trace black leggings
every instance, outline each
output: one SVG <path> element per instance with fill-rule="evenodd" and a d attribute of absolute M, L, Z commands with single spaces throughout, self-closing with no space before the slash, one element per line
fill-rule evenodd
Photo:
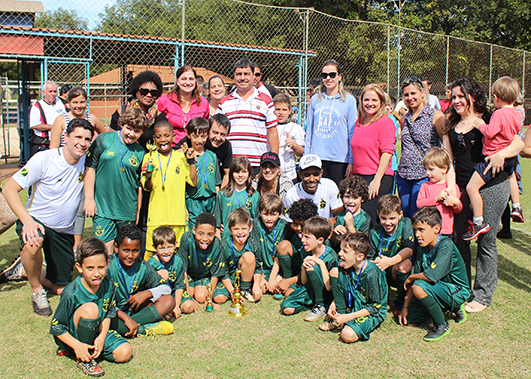
<path fill-rule="evenodd" d="M 348 164 L 346 163 L 329 161 L 327 160 L 322 160 L 323 176 L 324 178 L 328 178 L 332 180 L 339 186 L 339 183 L 344 179 L 346 175 L 346 171 Z"/>
<path fill-rule="evenodd" d="M 362 204 L 362 208 L 371 218 L 373 227 L 379 223 L 377 212 L 378 202 L 379 198 L 387 194 L 391 194 L 393 190 L 394 186 L 394 176 L 388 175 L 384 175 L 382 178 L 378 195 L 374 199 L 368 200 Z M 374 178 L 375 175 L 360 175 L 367 183 L 368 186 Z"/>

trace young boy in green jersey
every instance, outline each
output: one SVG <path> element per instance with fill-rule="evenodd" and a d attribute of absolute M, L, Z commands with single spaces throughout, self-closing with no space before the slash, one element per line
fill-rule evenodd
<path fill-rule="evenodd" d="M 91 237 L 81 242 L 78 246 L 76 254 L 76 268 L 81 275 L 74 280 L 63 290 L 60 301 L 52 320 L 50 331 L 59 347 L 57 354 L 75 356 L 78 365 L 85 374 L 92 376 L 103 376 L 104 372 L 95 360 L 101 356 L 106 360 L 123 363 L 128 361 L 132 355 L 132 349 L 128 342 L 117 333 L 109 330 L 111 319 L 116 316 L 116 303 L 114 285 L 106 275 L 109 262 L 107 248 L 101 240 Z"/>
<path fill-rule="evenodd" d="M 207 296 L 206 286 L 210 283 L 214 290 L 217 286 L 219 277 L 225 276 L 225 268 L 222 259 L 220 240 L 216 236 L 216 218 L 210 213 L 205 212 L 200 214 L 197 218 L 195 224 L 191 231 L 184 233 L 181 239 L 179 253 L 184 262 L 185 268 L 186 292 L 194 299 L 193 312 L 198 312 L 201 304 L 205 303 Z M 219 309 L 219 305 L 215 304 L 215 309 Z"/>
<path fill-rule="evenodd" d="M 131 338 L 140 335 L 169 334 L 173 333 L 173 325 L 167 321 L 161 321 L 175 309 L 175 300 L 171 295 L 171 289 L 164 279 L 145 261 L 139 258 L 142 241 L 142 235 L 140 229 L 129 223 L 118 227 L 117 234 L 114 245 L 115 253 L 110 261 L 108 272 L 110 279 L 114 282 L 116 294 L 117 318 L 113 319 L 111 327 L 123 336 Z"/>
<path fill-rule="evenodd" d="M 339 254 L 340 262 L 339 267 L 334 267 L 330 272 L 330 279 L 334 300 L 330 306 L 327 319 L 320 325 L 319 329 L 326 331 L 334 330 L 343 326 L 340 336 L 344 342 L 351 343 L 360 340 L 369 340 L 371 333 L 384 322 L 387 310 L 388 289 L 384 272 L 366 258 L 371 248 L 370 240 L 364 233 L 356 232 L 345 235 L 341 242 L 341 250 Z"/>
<path fill-rule="evenodd" d="M 450 327 L 445 319 L 444 312 L 449 311 L 455 315 L 454 321 L 459 324 L 466 320 L 466 313 L 464 309 L 464 304 L 470 295 L 470 290 L 465 266 L 460 253 L 450 238 L 440 235 L 442 224 L 442 218 L 436 207 L 428 206 L 422 208 L 413 215 L 412 220 L 419 246 L 415 265 L 411 274 L 404 284 L 407 291 L 403 307 L 399 316 L 399 323 L 403 325 L 420 323 L 432 317 L 433 321 L 433 326 L 424 337 L 424 341 L 436 341 L 441 339 L 450 332 Z"/>
<path fill-rule="evenodd" d="M 214 152 L 205 149 L 205 144 L 207 140 L 210 127 L 208 120 L 201 117 L 196 117 L 189 121 L 186 127 L 187 135 L 191 142 L 192 147 L 195 152 L 197 158 L 196 163 L 196 167 L 198 174 L 198 181 L 197 186 L 193 186 L 187 185 L 185 205 L 189 215 L 188 224 L 189 228 L 193 227 L 199 214 L 206 212 L 210 213 L 214 213 L 216 199 L 216 195 L 222 182 L 217 161 L 217 157 Z"/>
<path fill-rule="evenodd" d="M 251 288 L 252 283 L 256 267 L 256 255 L 259 254 L 259 247 L 255 240 L 249 239 L 249 236 L 252 230 L 252 221 L 249 211 L 243 208 L 237 208 L 230 213 L 228 218 L 227 227 L 228 235 L 222 239 L 221 245 L 223 262 L 226 269 L 226 274 L 214 292 L 214 301 L 220 305 L 232 297 L 234 290 L 234 276 L 236 269 L 242 270 L 241 277 L 241 292 L 242 296 L 251 302 L 255 301 Z M 261 291 L 257 286 L 256 291 Z"/>
<path fill-rule="evenodd" d="M 387 284 L 397 289 L 397 295 L 395 301 L 395 315 L 397 316 L 403 303 L 405 294 L 404 283 L 412 269 L 412 264 L 411 260 L 414 250 L 414 244 L 413 229 L 410 220 L 403 215 L 400 198 L 395 195 L 383 195 L 378 202 L 378 214 L 381 222 L 375 228 L 371 230 L 369 235 L 372 246 L 367 258 L 379 268 L 386 273 Z"/>
<path fill-rule="evenodd" d="M 174 230 L 176 235 L 177 247 L 183 233 L 187 231 L 187 216 L 184 204 L 186 185 L 193 187 L 197 185 L 198 180 L 195 162 L 195 151 L 191 148 L 186 151 L 186 155 L 178 150 L 172 150 L 172 142 L 175 135 L 172 124 L 167 121 L 160 121 L 155 124 L 153 139 L 158 148 L 156 152 L 144 155 L 141 182 L 144 190 L 150 193 L 147 223 L 146 244 L 146 251 L 143 258 L 148 261 L 155 251 L 151 243 L 153 230 L 162 225 L 169 226 Z M 153 167 L 149 167 L 151 171 L 147 172 L 150 160 Z"/>
<path fill-rule="evenodd" d="M 341 181 L 339 185 L 339 193 L 342 200 L 344 208 L 337 216 L 331 239 L 334 247 L 338 248 L 340 243 L 341 236 L 358 231 L 368 235 L 371 227 L 371 218 L 361 207 L 362 203 L 368 199 L 368 187 L 366 181 L 361 177 L 356 174 Z"/>
<path fill-rule="evenodd" d="M 275 261 L 277 245 L 286 238 L 289 231 L 288 224 L 285 220 L 280 218 L 283 210 L 283 204 L 282 199 L 278 195 L 271 193 L 265 193 L 260 199 L 258 205 L 258 210 L 259 216 L 253 220 L 253 228 L 251 234 L 251 238 L 259 244 L 260 254 L 256 257 L 257 263 L 257 269 L 254 276 L 253 293 L 255 301 L 259 301 L 262 296 L 267 292 L 274 293 L 278 281 L 279 267 L 278 260 Z"/>
<path fill-rule="evenodd" d="M 111 255 L 113 242 L 117 232 L 117 225 L 137 223 L 141 202 L 141 189 L 139 185 L 140 166 L 144 156 L 144 150 L 136 141 L 149 126 L 147 118 L 139 108 L 132 108 L 125 111 L 120 117 L 118 123 L 122 130 L 103 133 L 96 138 L 90 148 L 86 159 L 85 184 L 84 188 L 85 198 L 84 210 L 87 217 L 93 217 L 93 224 L 95 237 L 102 240 L 108 248 Z"/>
<path fill-rule="evenodd" d="M 156 271 L 170 286 L 176 304 L 172 314 L 175 319 L 180 318 L 182 311 L 186 314 L 192 313 L 194 309 L 192 299 L 189 294 L 185 291 L 186 287 L 184 263 L 180 255 L 175 254 L 177 237 L 173 228 L 166 226 L 160 226 L 153 230 L 152 235 L 153 247 L 156 253 L 147 261 Z"/>
<path fill-rule="evenodd" d="M 338 262 L 338 257 L 335 251 L 331 247 L 324 245 L 331 233 L 332 229 L 329 222 L 322 217 L 316 216 L 304 222 L 302 230 L 301 240 L 305 251 L 310 254 L 304 258 L 302 265 L 299 285 L 290 287 L 286 292 L 286 298 L 281 304 L 281 309 L 284 314 L 291 315 L 300 312 L 306 307 L 313 306 L 311 310 L 303 320 L 311 322 L 317 321 L 325 317 L 327 313 L 326 309 L 332 301 L 329 273 L 332 268 L 337 266 Z"/>
<path fill-rule="evenodd" d="M 278 262 L 282 278 L 277 283 L 273 297 L 278 300 L 282 300 L 288 288 L 299 281 L 303 261 L 308 254 L 305 250 L 301 240 L 302 232 L 302 228 L 304 221 L 318 215 L 318 209 L 316 204 L 310 199 L 301 199 L 294 202 L 287 211 L 288 216 L 293 221 L 289 224 L 290 228 L 290 233 L 288 239 L 281 241 L 277 247 L 277 255 L 275 259 L 279 261 Z"/>

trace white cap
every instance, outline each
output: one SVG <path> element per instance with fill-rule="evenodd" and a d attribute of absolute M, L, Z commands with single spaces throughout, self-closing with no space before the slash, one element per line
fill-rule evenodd
<path fill-rule="evenodd" d="M 303 156 L 300 160 L 299 165 L 300 170 L 303 170 L 310 167 L 317 167 L 322 170 L 322 162 L 319 156 L 318 156 L 314 154 L 308 154 Z"/>

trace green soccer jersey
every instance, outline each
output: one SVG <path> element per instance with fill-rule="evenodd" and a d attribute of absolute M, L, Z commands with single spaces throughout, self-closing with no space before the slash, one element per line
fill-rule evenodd
<path fill-rule="evenodd" d="M 393 234 L 389 236 L 381 224 L 379 224 L 371 230 L 369 235 L 371 242 L 371 250 L 367 258 L 372 260 L 382 255 L 392 258 L 400 251 L 406 248 L 414 249 L 414 237 L 413 228 L 410 219 L 402 216 Z"/>
<path fill-rule="evenodd" d="M 249 211 L 251 218 L 254 219 L 258 214 L 258 202 L 260 197 L 258 192 L 254 191 L 253 195 L 249 195 L 247 191 L 243 191 L 239 192 L 233 191 L 231 196 L 227 196 L 226 191 L 221 191 L 217 197 L 214 214 L 216 218 L 217 227 L 224 226 L 223 238 L 231 233 L 228 229 L 228 221 L 229 215 L 234 209 L 243 208 Z"/>
<path fill-rule="evenodd" d="M 289 225 L 284 219 L 280 218 L 277 222 L 273 230 L 269 231 L 262 221 L 261 217 L 258 217 L 253 220 L 253 229 L 250 238 L 257 242 L 261 252 L 256 256 L 257 266 L 257 273 L 260 273 L 264 270 L 271 271 L 274 263 L 274 258 L 276 254 L 276 247 L 280 241 L 285 240 L 290 230 Z"/>
<path fill-rule="evenodd" d="M 193 199 L 206 198 L 216 196 L 217 192 L 215 187 L 221 185 L 221 179 L 216 154 L 209 150 L 205 150 L 204 154 L 198 156 L 196 164 L 198 182 L 197 186 L 194 187 L 187 184 L 186 191 L 186 198 Z"/>
<path fill-rule="evenodd" d="M 160 270 L 167 270 L 169 275 L 167 283 L 171 288 L 173 293 L 177 290 L 186 289 L 186 285 L 184 275 L 184 265 L 181 256 L 174 254 L 170 260 L 170 261 L 165 264 L 162 263 L 153 256 L 147 261 L 157 272 Z"/>
<path fill-rule="evenodd" d="M 117 308 L 129 314 L 129 307 L 126 303 L 129 298 L 137 293 L 154 288 L 167 282 L 157 273 L 153 267 L 143 260 L 138 260 L 128 269 L 123 268 L 119 261 L 118 257 L 116 254 L 111 257 L 107 274 L 114 283 L 115 287 Z"/>
<path fill-rule="evenodd" d="M 248 238 L 243 249 L 239 250 L 235 247 L 233 242 L 232 235 L 230 234 L 223 238 L 221 243 L 222 257 L 223 263 L 226 268 L 226 274 L 224 279 L 228 277 L 232 277 L 238 266 L 238 263 L 243 254 L 248 251 L 252 252 L 256 257 L 259 253 L 260 249 L 258 245 L 254 239 Z"/>
<path fill-rule="evenodd" d="M 75 327 L 73 316 L 76 310 L 85 303 L 94 303 L 99 307 L 98 318 L 99 324 L 106 318 L 112 318 L 116 317 L 116 307 L 115 290 L 114 285 L 107 275 L 103 280 L 95 294 L 88 291 L 82 284 L 80 276 L 66 286 L 61 295 L 60 301 L 57 307 L 51 323 L 50 332 L 53 336 L 59 336 L 68 333 L 74 335 Z"/>
<path fill-rule="evenodd" d="M 216 237 L 214 239 L 207 249 L 203 250 L 198 247 L 194 236 L 192 232 L 188 231 L 183 234 L 180 242 L 179 253 L 184 262 L 185 270 L 190 278 L 195 281 L 200 279 L 214 277 L 224 277 L 226 273 L 225 265 L 222 259 L 220 240 Z"/>
<path fill-rule="evenodd" d="M 130 145 L 125 145 L 121 140 L 120 131 L 102 133 L 93 142 L 87 155 L 85 166 L 95 170 L 94 198 L 97 207 L 96 214 L 107 219 L 129 221 L 136 219 L 139 181 L 141 165 L 144 155 L 144 149 L 136 142 Z"/>
<path fill-rule="evenodd" d="M 412 274 L 417 273 L 422 273 L 434 283 L 440 282 L 452 284 L 465 289 L 469 290 L 468 279 L 464 262 L 457 248 L 451 239 L 447 237 L 440 236 L 436 246 L 432 251 L 427 247 L 423 247 L 419 246 L 417 253 L 417 259 Z"/>
<path fill-rule="evenodd" d="M 338 288 L 343 294 L 345 301 L 350 313 L 365 309 L 373 316 L 379 319 L 383 322 L 386 316 L 388 296 L 388 286 L 386 281 L 385 272 L 382 271 L 374 264 L 367 259 L 363 263 L 364 267 L 359 277 L 356 273 L 354 267 L 347 269 L 339 267 L 338 282 Z"/>
<path fill-rule="evenodd" d="M 353 217 L 353 224 L 356 231 L 361 232 L 367 235 L 369 235 L 371 224 L 371 219 L 369 215 L 362 209 L 360 213 Z M 348 211 L 344 210 L 337 215 L 336 220 L 335 226 L 341 225 L 346 227 L 346 223 L 344 218 Z"/>

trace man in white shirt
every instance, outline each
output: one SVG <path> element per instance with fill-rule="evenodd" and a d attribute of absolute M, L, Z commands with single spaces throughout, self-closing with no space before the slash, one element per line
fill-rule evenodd
<path fill-rule="evenodd" d="M 18 218 L 17 231 L 22 243 L 21 259 L 31 287 L 33 309 L 38 315 L 49 316 L 52 312 L 43 285 L 49 288 L 56 294 L 60 294 L 65 286 L 70 282 L 74 261 L 73 247 L 74 243 L 73 228 L 84 185 L 85 158 L 94 133 L 93 125 L 85 119 L 75 119 L 70 122 L 66 131 L 64 147 L 56 149 L 44 151 L 32 157 L 22 169 L 15 173 L 2 190 L 7 201 Z M 24 207 L 18 193 L 32 186 L 32 196 Z M 47 263 L 46 276 L 41 282 L 42 256 L 43 249 Z"/>
<path fill-rule="evenodd" d="M 436 109 L 437 110 L 441 110 L 441 107 L 438 98 L 434 95 L 430 94 L 430 91 L 432 87 L 432 82 L 430 79 L 424 78 L 422 80 L 428 96 L 429 103 L 427 104 L 432 108 Z"/>

